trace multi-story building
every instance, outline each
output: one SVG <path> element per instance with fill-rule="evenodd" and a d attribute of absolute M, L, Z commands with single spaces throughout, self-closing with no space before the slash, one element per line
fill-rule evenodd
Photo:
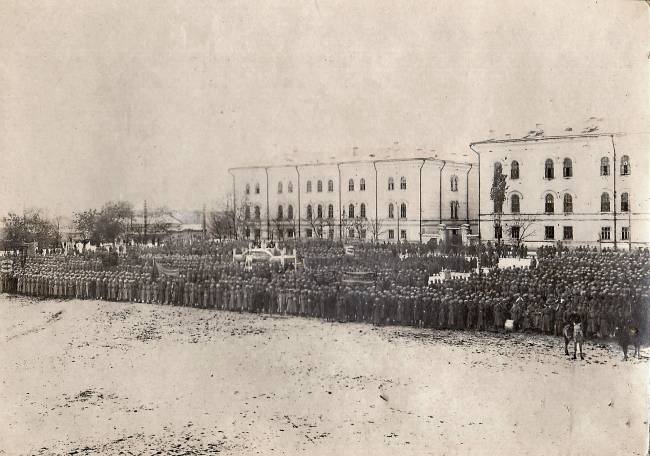
<path fill-rule="evenodd" d="M 468 241 L 468 236 L 478 231 L 478 171 L 476 165 L 429 158 L 409 158 L 403 159 L 340 162 L 336 163 L 233 168 L 229 170 L 233 178 L 233 198 L 239 234 L 246 238 L 337 238 L 388 241 L 407 241 L 426 242 L 430 239 L 444 240 L 459 243 Z"/>
<path fill-rule="evenodd" d="M 567 245 L 586 245 L 616 248 L 633 248 L 650 244 L 650 186 L 648 182 L 649 160 L 649 135 L 590 134 L 555 137 L 542 137 L 513 140 L 494 140 L 472 143 L 469 147 L 478 154 L 480 190 L 479 214 L 481 239 L 494 241 L 498 239 L 513 243 L 524 241 L 533 247 L 560 241 Z M 505 175 L 505 200 L 492 198 L 495 173 Z"/>

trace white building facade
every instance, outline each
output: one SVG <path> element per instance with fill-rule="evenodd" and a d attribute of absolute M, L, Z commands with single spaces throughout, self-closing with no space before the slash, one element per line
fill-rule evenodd
<path fill-rule="evenodd" d="M 647 134 L 637 135 L 594 134 L 514 140 L 495 140 L 473 143 L 469 146 L 478 155 L 480 190 L 480 235 L 482 240 L 501 240 L 507 243 L 524 242 L 532 247 L 555 244 L 559 241 L 568 246 L 584 245 L 622 249 L 645 247 L 650 244 L 650 187 L 648 183 L 649 161 L 649 138 Z M 505 198 L 500 211 L 491 196 L 495 170 L 505 176 L 506 185 Z"/>
<path fill-rule="evenodd" d="M 357 161 L 289 166 L 247 167 L 229 169 L 233 179 L 233 196 L 239 236 L 252 239 L 321 238 L 397 242 L 426 242 L 431 239 L 466 244 L 473 233 L 478 233 L 478 168 L 476 164 L 451 162 L 432 158 L 411 158 L 390 160 Z"/>

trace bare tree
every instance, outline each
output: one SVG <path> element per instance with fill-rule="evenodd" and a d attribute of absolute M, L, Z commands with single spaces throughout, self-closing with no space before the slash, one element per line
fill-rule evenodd
<path fill-rule="evenodd" d="M 503 212 L 503 204 L 506 198 L 506 193 L 508 188 L 506 182 L 506 175 L 501 172 L 501 168 L 495 167 L 492 186 L 490 190 L 490 198 L 494 203 L 493 211 L 492 214 L 494 218 L 494 223 L 495 231 L 501 230 L 501 220 Z"/>
<path fill-rule="evenodd" d="M 373 241 L 377 242 L 378 241 L 380 237 L 385 231 L 383 228 L 383 219 L 377 218 L 371 218 L 369 221 Z"/>
<path fill-rule="evenodd" d="M 528 239 L 536 235 L 535 225 L 538 219 L 531 215 L 526 215 L 514 214 L 512 218 L 504 224 L 507 228 L 518 227 L 519 231 L 518 238 L 512 239 L 519 245 L 524 242 Z"/>

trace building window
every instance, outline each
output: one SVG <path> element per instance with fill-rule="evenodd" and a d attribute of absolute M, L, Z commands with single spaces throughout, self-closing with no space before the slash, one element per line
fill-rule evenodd
<path fill-rule="evenodd" d="M 251 213 L 250 212 L 250 208 L 249 206 L 245 206 L 245 211 L 244 216 L 245 220 L 249 220 L 250 218 Z"/>
<path fill-rule="evenodd" d="M 254 232 L 255 239 L 258 240 L 261 238 L 261 230 L 259 229 L 255 229 Z"/>
<path fill-rule="evenodd" d="M 553 240 L 554 238 L 554 226 L 545 226 L 545 239 L 548 240 Z"/>
<path fill-rule="evenodd" d="M 407 183 L 405 177 L 401 177 L 400 180 L 400 189 L 405 191 Z"/>
<path fill-rule="evenodd" d="M 323 236 L 323 229 L 322 227 L 318 227 L 316 231 L 318 238 L 322 238 Z"/>
<path fill-rule="evenodd" d="M 554 199 L 552 194 L 547 194 L 545 197 L 545 212 L 548 213 L 554 213 Z"/>
<path fill-rule="evenodd" d="M 287 188 L 288 192 L 289 193 L 293 193 L 293 183 L 290 181 L 288 184 Z"/>
<path fill-rule="evenodd" d="M 318 219 L 322 219 L 323 215 L 323 209 L 322 205 L 319 204 L 317 207 L 317 217 Z"/>
<path fill-rule="evenodd" d="M 311 205 L 308 205 L 307 208 L 307 219 L 310 220 L 313 218 L 313 210 Z"/>
<path fill-rule="evenodd" d="M 453 177 L 452 175 L 450 181 L 451 191 L 454 192 L 458 191 L 458 180 L 457 176 L 454 175 Z"/>
<path fill-rule="evenodd" d="M 629 193 L 625 192 L 621 194 L 621 212 L 628 212 L 629 210 Z"/>
<path fill-rule="evenodd" d="M 608 193 L 605 192 L 601 194 L 601 212 L 609 212 L 610 210 L 610 198 Z"/>
<path fill-rule="evenodd" d="M 365 179 L 363 178 L 361 178 L 359 187 L 360 191 L 364 191 L 366 190 L 366 186 Z"/>
<path fill-rule="evenodd" d="M 361 239 L 365 239 L 366 237 L 366 229 L 361 229 L 360 232 L 359 236 Z"/>
<path fill-rule="evenodd" d="M 629 227 L 622 227 L 621 230 L 621 239 L 624 240 L 630 240 L 630 231 Z"/>
<path fill-rule="evenodd" d="M 321 192 L 323 191 L 323 187 L 322 182 L 323 181 L 319 180 L 317 182 L 317 192 Z"/>
<path fill-rule="evenodd" d="M 511 197 L 511 213 L 515 214 L 520 212 L 520 199 L 519 195 L 515 194 L 514 193 Z"/>
<path fill-rule="evenodd" d="M 393 229 L 389 229 L 388 232 L 388 238 L 390 239 L 394 239 L 394 231 Z"/>
<path fill-rule="evenodd" d="M 366 217 L 366 205 L 363 203 L 361 203 L 360 208 L 360 217 L 365 219 Z"/>
<path fill-rule="evenodd" d="M 388 217 L 389 219 L 393 219 L 394 217 L 394 207 L 393 203 L 390 203 L 388 207 Z"/>
<path fill-rule="evenodd" d="M 283 186 L 282 182 L 278 182 L 278 185 L 277 190 L 278 194 L 284 193 L 283 192 Z"/>
<path fill-rule="evenodd" d="M 250 229 L 251 228 L 247 227 L 245 229 L 245 236 L 246 238 L 250 238 Z"/>
<path fill-rule="evenodd" d="M 334 184 L 332 180 L 328 180 L 328 192 L 333 192 L 334 190 Z"/>
<path fill-rule="evenodd" d="M 283 206 L 281 205 L 279 205 L 277 211 L 277 218 L 278 220 L 282 220 L 283 218 Z"/>
<path fill-rule="evenodd" d="M 328 232 L 328 238 L 330 239 L 334 239 L 334 229 L 332 228 L 330 228 Z"/>
<path fill-rule="evenodd" d="M 400 207 L 400 218 L 406 218 L 407 216 L 407 208 L 406 203 L 402 203 Z"/>
<path fill-rule="evenodd" d="M 502 227 L 499 225 L 495 225 L 494 228 L 494 235 L 495 239 L 501 239 L 502 237 Z"/>
<path fill-rule="evenodd" d="M 313 236 L 313 232 L 311 228 L 307 228 L 306 231 L 306 237 L 308 238 L 312 238 Z"/>
<path fill-rule="evenodd" d="M 545 162 L 545 173 L 544 175 L 546 179 L 553 179 L 554 177 L 554 165 L 552 160 L 548 158 Z"/>
<path fill-rule="evenodd" d="M 348 186 L 349 191 L 354 191 L 355 187 L 354 181 L 353 179 L 349 179 Z"/>
<path fill-rule="evenodd" d="M 255 186 L 255 194 L 259 194 L 260 192 L 260 187 L 259 183 L 256 183 Z"/>
<path fill-rule="evenodd" d="M 610 240 L 611 236 L 611 229 L 608 225 L 607 227 L 602 227 L 601 230 L 601 240 Z"/>
<path fill-rule="evenodd" d="M 600 171 L 600 175 L 603 176 L 608 176 L 609 174 L 609 158 L 607 157 L 603 157 L 601 158 Z"/>
<path fill-rule="evenodd" d="M 512 226 L 510 232 L 511 237 L 512 239 L 519 240 L 520 234 L 520 227 L 518 226 Z"/>
<path fill-rule="evenodd" d="M 394 180 L 391 176 L 388 180 L 388 190 L 390 191 L 394 190 Z"/>
<path fill-rule="evenodd" d="M 254 211 L 256 221 L 257 220 L 259 220 L 261 215 L 260 207 L 259 206 L 255 206 Z"/>
<path fill-rule="evenodd" d="M 350 204 L 348 208 L 348 218 L 353 218 L 355 217 L 354 210 L 354 205 L 352 204 Z"/>
<path fill-rule="evenodd" d="M 328 217 L 329 219 L 333 219 L 334 215 L 334 208 L 332 204 L 328 205 Z"/>
<path fill-rule="evenodd" d="M 245 194 L 248 195 L 250 194 L 250 184 L 247 183 L 245 187 Z"/>
<path fill-rule="evenodd" d="M 293 229 L 288 229 L 287 232 L 287 236 L 288 238 L 292 238 L 294 237 L 294 233 Z"/>
<path fill-rule="evenodd" d="M 450 202 L 450 218 L 453 220 L 458 220 L 458 208 L 459 204 L 457 201 L 454 201 Z"/>
<path fill-rule="evenodd" d="M 567 193 L 563 195 L 563 212 L 566 213 L 571 213 L 573 212 L 572 201 L 572 195 L 571 195 Z"/>
<path fill-rule="evenodd" d="M 293 206 L 290 204 L 287 209 L 287 218 L 288 220 L 292 220 L 294 215 L 293 212 Z"/>
<path fill-rule="evenodd" d="M 510 178 L 513 180 L 519 179 L 519 163 L 516 161 L 512 161 L 511 165 L 511 169 Z"/>
<path fill-rule="evenodd" d="M 405 230 L 401 230 L 400 236 L 401 240 L 406 240 L 407 238 L 407 231 Z"/>
<path fill-rule="evenodd" d="M 630 171 L 630 167 L 629 156 L 625 155 L 621 158 L 620 167 L 620 174 L 623 175 L 629 175 L 631 170 Z"/>
<path fill-rule="evenodd" d="M 563 177 L 568 178 L 572 177 L 572 160 L 569 158 L 565 158 L 563 162 Z"/>
<path fill-rule="evenodd" d="M 502 166 L 500 162 L 495 162 L 494 165 L 494 174 L 497 175 L 501 175 L 502 173 Z"/>
<path fill-rule="evenodd" d="M 573 238 L 573 227 L 571 226 L 564 226 L 563 229 L 563 239 L 566 240 L 572 240 Z"/>
<path fill-rule="evenodd" d="M 306 192 L 308 193 L 312 192 L 312 183 L 309 179 L 306 184 Z"/>
<path fill-rule="evenodd" d="M 350 238 L 354 238 L 354 228 L 350 228 L 348 231 L 348 237 Z"/>

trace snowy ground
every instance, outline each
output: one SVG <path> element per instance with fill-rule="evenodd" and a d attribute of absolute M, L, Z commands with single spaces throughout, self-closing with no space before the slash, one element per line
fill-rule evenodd
<path fill-rule="evenodd" d="M 646 455 L 648 437 L 647 396 L 648 358 L 625 362 L 615 346 L 586 344 L 586 361 L 566 359 L 560 339 L 516 334 L 510 336 L 331 323 L 308 319 L 263 316 L 161 306 L 83 301 L 34 300 L 1 296 L 0 309 L 0 454 L 266 454 L 388 455 L 399 454 L 425 454 Z"/>

